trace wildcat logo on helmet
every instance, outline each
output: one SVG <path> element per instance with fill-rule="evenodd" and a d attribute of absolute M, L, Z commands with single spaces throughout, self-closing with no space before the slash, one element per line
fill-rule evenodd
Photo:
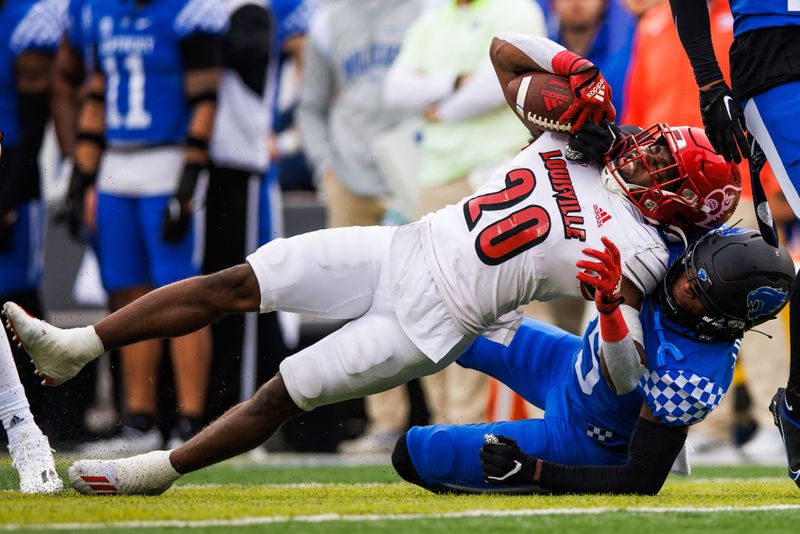
<path fill-rule="evenodd" d="M 697 278 L 704 282 L 708 282 L 709 281 L 709 277 L 705 269 L 702 268 L 698 270 L 697 274 Z"/>
<path fill-rule="evenodd" d="M 748 306 L 747 318 L 751 320 L 764 316 L 771 315 L 780 310 L 787 298 L 787 291 L 767 286 L 763 286 L 747 294 L 747 308 Z"/>

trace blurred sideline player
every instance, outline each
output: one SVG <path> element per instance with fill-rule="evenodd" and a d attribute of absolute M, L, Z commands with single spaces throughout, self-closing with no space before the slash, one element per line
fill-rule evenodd
<path fill-rule="evenodd" d="M 800 64 L 795 59 L 800 52 L 800 3 L 794 0 L 730 0 L 734 21 L 734 40 L 731 50 L 731 90 L 725 82 L 715 57 L 709 30 L 708 12 L 704 3 L 691 0 L 670 0 L 675 24 L 694 71 L 695 79 L 700 90 L 700 104 L 704 125 L 715 148 L 728 160 L 740 161 L 741 157 L 751 157 L 751 168 L 758 172 L 765 156 L 796 216 L 800 218 L 800 135 L 797 125 L 800 114 Z M 783 439 L 788 458 L 790 476 L 800 487 L 800 416 L 794 406 L 800 406 L 800 292 L 794 290 L 791 298 L 790 315 L 790 371 L 787 388 L 779 388 L 770 406 Z M 766 203 L 756 199 L 760 226 L 773 224 Z M 744 129 L 758 142 L 751 144 L 745 138 Z"/>
<path fill-rule="evenodd" d="M 0 1 L 0 114 L 0 129 L 5 135 L 3 142 L 4 152 L 0 161 L 0 294 L 5 298 L 18 298 L 38 314 L 44 314 L 39 289 L 43 277 L 47 212 L 42 198 L 40 169 L 38 161 L 46 121 L 59 110 L 53 105 L 51 110 L 53 59 L 61 37 L 64 5 L 58 1 L 42 0 Z M 64 402 L 64 391 L 56 398 L 39 388 L 31 388 L 37 381 L 24 363 L 24 353 L 15 351 L 18 358 L 21 381 L 28 390 L 28 400 L 36 413 L 54 413 L 55 417 L 43 423 L 43 428 L 53 437 L 76 437 L 71 426 L 83 416 L 75 406 L 83 404 L 86 394 L 78 382 L 67 393 L 69 400 Z"/>
<path fill-rule="evenodd" d="M 723 224 L 733 206 L 710 199 L 711 190 L 726 189 L 735 197 L 738 190 L 738 170 L 707 148 L 700 131 L 657 125 L 619 141 L 614 156 L 601 156 L 604 171 L 565 159 L 567 135 L 545 133 L 500 170 L 476 194 L 404 227 L 360 227 L 323 230 L 269 243 L 248 257 L 248 263 L 208 276 L 188 279 L 153 291 L 93 326 L 63 331 L 31 317 L 11 302 L 4 306 L 5 314 L 48 383 L 59 384 L 72 376 L 106 349 L 150 338 L 170 337 L 194 330 L 231 312 L 285 310 L 351 321 L 321 341 L 283 361 L 279 373 L 249 400 L 235 407 L 180 448 L 113 461 L 87 460 L 72 465 L 71 480 L 80 491 L 92 494 L 91 477 L 105 476 L 120 494 L 156 494 L 165 491 L 179 476 L 249 450 L 264 441 L 288 418 L 321 405 L 382 391 L 441 369 L 453 362 L 478 334 L 508 344 L 522 316 L 517 306 L 533 300 L 582 295 L 573 268 L 585 247 L 600 247 L 600 236 L 612 236 L 621 254 L 623 311 L 636 323 L 641 299 L 654 288 L 666 272 L 667 250 L 656 229 L 643 219 L 690 228 Z M 491 56 L 503 87 L 520 73 L 536 70 L 567 75 L 576 89 L 574 126 L 587 119 L 614 118 L 608 90 L 602 102 L 593 97 L 605 88 L 605 81 L 592 64 L 546 39 L 506 33 L 493 42 Z M 634 351 L 621 352 L 614 383 L 629 383 L 639 355 Z M 600 229 L 592 212 L 583 214 L 583 206 L 596 205 L 610 215 Z M 568 188 L 570 195 L 553 195 L 555 184 Z"/>
<path fill-rule="evenodd" d="M 509 347 L 479 337 L 458 361 L 460 365 L 493 375 L 545 411 L 544 419 L 455 426 L 413 427 L 398 443 L 392 457 L 395 468 L 404 479 L 433 491 L 489 491 L 530 492 L 542 490 L 584 493 L 658 493 L 684 443 L 689 426 L 703 420 L 719 404 L 731 383 L 743 332 L 775 317 L 788 301 L 795 268 L 785 248 L 778 255 L 754 230 L 735 228 L 713 232 L 692 244 L 671 266 L 657 290 L 645 300 L 640 317 L 642 333 L 644 352 L 636 383 L 623 389 L 610 378 L 615 352 L 632 342 L 615 293 L 621 270 L 618 252 L 609 240 L 604 251 L 587 250 L 588 259 L 577 262 L 580 278 L 596 288 L 595 302 L 598 313 L 580 338 L 548 324 L 526 319 Z"/>
<path fill-rule="evenodd" d="M 0 294 L 4 298 L 19 299 L 38 314 L 42 313 L 38 290 L 43 272 L 45 213 L 41 197 L 40 172 L 38 158 L 45 126 L 50 114 L 50 93 L 52 60 L 60 38 L 60 15 L 54 2 L 26 0 L 0 3 L 0 108 L 0 129 L 3 133 L 3 153 L 0 162 Z"/>
<path fill-rule="evenodd" d="M 42 272 L 43 208 L 40 198 L 40 177 L 38 157 L 45 125 L 50 111 L 49 100 L 51 65 L 60 34 L 59 13 L 54 3 L 29 1 L 0 4 L 1 39 L 0 60 L 2 71 L 0 78 L 0 127 L 4 133 L 3 144 L 5 153 L 0 164 L 0 270 L 0 295 L 17 295 L 35 307 L 40 308 L 37 291 Z"/>
<path fill-rule="evenodd" d="M 102 280 L 116 309 L 155 288 L 200 272 L 192 212 L 196 184 L 208 161 L 208 145 L 212 130 L 221 61 L 221 37 L 227 22 L 227 12 L 222 0 L 145 1 L 129 2 L 85 2 L 79 19 L 86 44 L 94 49 L 97 63 L 88 83 L 87 96 L 79 119 L 74 168 L 69 191 L 73 218 L 80 221 L 89 235 L 96 233 Z M 114 455 L 133 450 L 145 450 L 160 446 L 161 436 L 156 426 L 156 382 L 163 342 L 154 340 L 121 349 L 125 415 L 121 436 L 89 447 L 91 453 Z M 184 440 L 202 425 L 210 361 L 210 336 L 207 328 L 170 340 L 180 418 L 178 430 Z M 98 191 L 95 207 L 92 187 Z"/>

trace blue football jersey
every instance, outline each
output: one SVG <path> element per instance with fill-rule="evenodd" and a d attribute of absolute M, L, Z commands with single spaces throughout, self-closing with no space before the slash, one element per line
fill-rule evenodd
<path fill-rule="evenodd" d="M 223 0 L 154 0 L 143 4 L 122 0 L 91 1 L 91 25 L 89 38 L 97 56 L 98 68 L 104 75 L 106 83 L 106 140 L 110 146 L 146 146 L 183 143 L 191 113 L 184 90 L 184 73 L 180 51 L 180 40 L 198 33 L 222 34 L 226 30 L 228 13 Z"/>
<path fill-rule="evenodd" d="M 730 0 L 731 11 L 734 17 L 734 36 L 737 37 L 746 32 L 761 28 L 787 26 L 800 25 L 800 0 Z"/>
<path fill-rule="evenodd" d="M 90 37 L 91 33 L 92 17 L 92 5 L 93 0 L 69 0 L 66 16 L 65 25 L 65 38 L 71 47 L 82 54 L 85 69 L 88 73 L 94 69 L 94 54 L 92 44 Z"/>
<path fill-rule="evenodd" d="M 57 0 L 19 0 L 12 2 L 4 2 L 0 4 L 0 129 L 4 134 L 4 146 L 13 147 L 19 143 L 20 127 L 17 109 L 18 92 L 16 87 L 15 62 L 18 56 L 28 51 L 41 51 L 54 54 L 60 40 L 62 28 L 62 11 Z"/>
<path fill-rule="evenodd" d="M 647 299 L 643 303 L 640 318 L 644 334 L 644 345 L 648 360 L 647 370 L 635 390 L 625 395 L 617 395 L 608 385 L 602 375 L 598 354 L 601 342 L 599 323 L 596 317 L 588 326 L 583 338 L 583 345 L 574 358 L 574 375 L 567 385 L 567 401 L 573 404 L 571 411 L 576 421 L 585 425 L 590 436 L 610 445 L 627 443 L 642 404 L 646 403 L 653 415 L 664 424 L 674 426 L 692 425 L 702 420 L 720 403 L 732 380 L 734 367 L 741 341 L 702 343 L 687 339 L 669 328 L 669 322 L 661 317 L 658 305 Z"/>

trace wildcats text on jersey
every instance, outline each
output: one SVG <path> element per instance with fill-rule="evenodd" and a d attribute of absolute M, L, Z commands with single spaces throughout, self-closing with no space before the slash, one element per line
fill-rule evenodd
<path fill-rule="evenodd" d="M 577 239 L 581 241 L 586 241 L 586 230 L 580 226 L 584 224 L 584 219 L 581 215 L 581 210 L 563 154 L 560 150 L 539 153 L 548 172 L 548 176 L 559 210 L 564 227 L 564 235 L 566 239 Z"/>

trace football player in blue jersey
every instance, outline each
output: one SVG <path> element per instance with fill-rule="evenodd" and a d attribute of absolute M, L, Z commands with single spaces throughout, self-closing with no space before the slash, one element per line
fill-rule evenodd
<path fill-rule="evenodd" d="M 0 159 L 0 295 L 6 297 L 14 295 L 42 313 L 37 290 L 42 277 L 44 224 L 44 207 L 40 197 L 40 174 L 38 156 L 45 126 L 49 116 L 50 78 L 53 57 L 60 37 L 60 13 L 56 1 L 19 0 L 15 1 L 0 1 L 0 128 L 3 132 L 3 150 Z M 12 463 L 20 474 L 20 490 L 26 493 L 50 493 L 61 490 L 62 483 L 55 471 L 52 453 L 47 439 L 35 422 L 3 330 L 0 334 L 0 419 L 7 434 Z"/>
<path fill-rule="evenodd" d="M 709 18 L 705 3 L 697 0 L 670 0 L 677 30 L 692 65 L 700 93 L 700 102 L 703 120 L 709 138 L 716 150 L 728 160 L 740 161 L 741 156 L 750 157 L 751 174 L 755 174 L 753 188 L 759 223 L 767 238 L 766 226 L 772 223 L 763 193 L 759 193 L 757 177 L 766 157 L 795 215 L 800 216 L 800 133 L 796 127 L 800 116 L 800 3 L 796 0 L 729 0 L 734 18 L 734 41 L 730 51 L 732 92 L 725 82 L 714 54 L 709 27 Z M 791 297 L 793 304 L 790 308 L 790 373 L 787 387 L 779 389 L 770 406 L 783 439 L 789 461 L 789 475 L 800 488 L 800 411 L 794 408 L 800 405 L 800 292 L 794 290 Z M 745 139 L 745 129 L 752 138 Z"/>
<path fill-rule="evenodd" d="M 192 201 L 199 177 L 207 165 L 209 140 L 212 132 L 222 60 L 222 38 L 229 16 L 223 0 L 185 0 L 85 1 L 80 14 L 80 38 L 71 37 L 74 47 L 92 50 L 94 69 L 87 83 L 87 95 L 78 120 L 70 194 L 73 220 L 78 219 L 89 234 L 95 233 L 103 283 L 109 294 L 112 308 L 119 308 L 150 290 L 199 273 L 199 256 L 196 252 Z M 114 454 L 120 446 L 129 451 L 135 442 L 148 449 L 161 444 L 161 437 L 155 425 L 157 372 L 162 344 L 158 341 L 134 346 L 121 352 L 125 392 L 126 421 L 122 438 L 105 443 L 91 452 Z M 202 425 L 211 349 L 209 329 L 202 330 L 170 341 L 177 386 L 181 435 L 185 440 Z M 92 186 L 97 191 L 96 210 L 90 193 Z"/>
<path fill-rule="evenodd" d="M 53 106 L 58 112 L 53 115 L 53 122 L 62 156 L 72 159 L 77 129 L 77 120 L 81 105 L 81 90 L 87 78 L 87 73 L 93 70 L 93 53 L 89 42 L 85 37 L 84 30 L 91 21 L 91 8 L 89 0 L 68 0 L 66 8 L 62 38 L 55 60 L 55 66 L 53 78 Z M 73 219 L 69 219 L 70 231 L 76 239 L 80 237 L 81 217 L 77 216 Z M 72 211 L 68 209 L 66 215 L 72 215 Z"/>
<path fill-rule="evenodd" d="M 469 425 L 439 425 L 412 428 L 398 442 L 392 457 L 394 466 L 403 479 L 434 491 L 498 491 L 521 492 L 536 491 L 656 494 L 660 490 L 685 440 L 688 426 L 703 420 L 720 402 L 730 384 L 743 332 L 776 316 L 787 302 L 795 269 L 785 248 L 773 249 L 752 229 L 727 229 L 713 232 L 697 240 L 672 264 L 658 290 L 644 302 L 640 316 L 642 332 L 629 332 L 618 306 L 620 301 L 616 292 L 620 269 L 617 251 L 609 240 L 604 251 L 586 250 L 592 261 L 579 261 L 581 279 L 596 288 L 595 302 L 600 316 L 591 320 L 582 339 L 543 322 L 526 319 L 509 347 L 479 337 L 458 361 L 461 365 L 487 373 L 508 385 L 531 403 L 545 410 L 544 419 Z M 640 361 L 632 340 L 644 338 Z M 612 383 L 611 376 L 631 376 L 627 383 Z M 620 364 L 631 371 L 619 373 Z"/>
<path fill-rule="evenodd" d="M 43 226 L 44 211 L 40 198 L 40 176 L 38 157 L 45 126 L 49 116 L 49 98 L 51 65 L 60 35 L 59 13 L 54 2 L 29 0 L 17 2 L 0 2 L 0 129 L 4 132 L 3 155 L 0 165 L 0 296 L 16 295 L 40 310 L 37 289 L 42 276 Z"/>

